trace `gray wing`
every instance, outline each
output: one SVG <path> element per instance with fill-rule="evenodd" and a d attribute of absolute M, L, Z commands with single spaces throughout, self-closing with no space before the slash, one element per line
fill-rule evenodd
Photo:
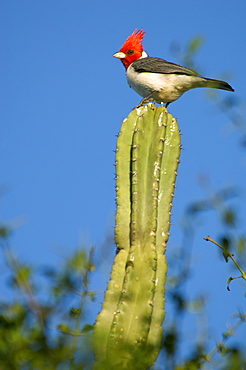
<path fill-rule="evenodd" d="M 160 58 L 148 57 L 144 57 L 146 58 L 139 59 L 134 61 L 131 66 L 133 67 L 135 71 L 139 73 L 146 72 L 156 73 L 167 74 L 182 74 L 190 76 L 197 76 L 198 74 L 192 70 L 189 69 L 185 67 L 172 63 Z"/>

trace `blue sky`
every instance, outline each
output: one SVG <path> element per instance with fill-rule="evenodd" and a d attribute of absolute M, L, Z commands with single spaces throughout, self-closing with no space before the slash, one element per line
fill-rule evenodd
<path fill-rule="evenodd" d="M 114 153 L 116 137 L 122 120 L 139 101 L 140 97 L 127 86 L 123 65 L 112 56 L 120 47 L 127 36 L 136 28 L 143 28 L 146 32 L 143 46 L 150 56 L 158 56 L 174 62 L 180 62 L 171 52 L 170 45 L 177 43 L 184 49 L 191 37 L 200 36 L 204 42 L 195 59 L 204 76 L 214 78 L 225 78 L 235 89 L 235 95 L 242 103 L 238 110 L 240 114 L 245 115 L 245 59 L 246 55 L 245 30 L 246 5 L 240 1 L 192 1 L 158 1 L 154 3 L 139 1 L 36 1 L 8 1 L 0 3 L 0 41 L 1 45 L 0 74 L 0 158 L 2 193 L 0 206 L 2 221 L 11 225 L 15 229 L 11 242 L 18 257 L 36 266 L 58 264 L 79 245 L 95 245 L 97 259 L 103 262 L 98 273 L 100 283 L 96 290 L 103 292 L 114 250 L 112 243 L 105 249 L 105 241 L 112 236 L 114 221 Z M 206 196 L 198 181 L 201 176 L 208 177 L 214 189 L 236 185 L 240 188 L 239 197 L 233 203 L 240 221 L 240 231 L 245 233 L 246 223 L 245 201 L 246 197 L 245 176 L 246 156 L 245 148 L 240 145 L 241 135 L 211 101 L 207 99 L 203 89 L 196 89 L 187 93 L 180 99 L 169 106 L 168 110 L 178 120 L 182 135 L 182 152 L 173 211 L 171 235 L 168 246 L 170 255 L 182 243 L 182 232 L 180 226 L 185 208 L 193 201 Z M 219 258 L 217 249 L 201 239 L 208 234 L 216 238 L 223 231 L 215 214 L 211 212 L 202 216 L 197 224 L 192 251 L 192 278 L 187 287 L 192 297 L 201 292 L 207 299 L 209 329 L 214 340 L 219 340 L 227 322 L 233 322 L 231 315 L 240 308 L 245 309 L 244 286 L 242 281 L 232 282 L 231 293 L 225 290 L 226 277 L 236 273 Z M 94 311 L 99 311 L 103 295 L 99 295 Z M 230 92 L 218 92 L 220 98 L 232 96 Z M 7 271 L 5 267 L 2 273 L 2 282 L 6 281 Z M 238 331 L 238 337 L 245 335 L 244 327 Z M 5 289 L 0 296 L 4 299 Z"/>

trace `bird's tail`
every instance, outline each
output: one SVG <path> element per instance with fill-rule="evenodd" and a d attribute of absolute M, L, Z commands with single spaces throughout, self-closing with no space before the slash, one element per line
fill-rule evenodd
<path fill-rule="evenodd" d="M 233 92 L 234 90 L 227 82 L 219 80 L 212 79 L 206 78 L 202 78 L 202 81 L 200 81 L 200 87 L 204 87 L 211 88 L 220 89 L 224 90 L 231 91 Z"/>

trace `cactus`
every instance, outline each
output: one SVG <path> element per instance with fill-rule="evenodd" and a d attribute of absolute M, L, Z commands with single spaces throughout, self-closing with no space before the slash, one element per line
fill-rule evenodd
<path fill-rule="evenodd" d="M 152 103 L 138 108 L 134 109 L 123 122 L 117 141 L 116 158 L 116 200 L 117 208 L 115 220 L 115 239 L 117 251 L 114 261 L 110 278 L 101 311 L 98 315 L 95 325 L 93 343 L 96 360 L 94 370 L 112 369 L 116 370 L 128 369 L 141 370 L 148 369 L 154 362 L 160 350 L 162 335 L 162 324 L 164 317 L 164 288 L 167 266 L 164 253 L 169 232 L 172 201 L 180 148 L 180 137 L 176 120 L 167 112 L 165 107 L 156 107 Z"/>

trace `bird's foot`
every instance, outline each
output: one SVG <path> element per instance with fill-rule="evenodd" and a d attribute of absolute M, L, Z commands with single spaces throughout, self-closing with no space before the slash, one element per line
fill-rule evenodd
<path fill-rule="evenodd" d="M 153 99 L 153 95 L 157 92 L 156 91 L 152 91 L 151 93 L 141 100 L 139 104 L 132 109 L 134 109 L 138 108 L 150 102 L 156 101 Z"/>
<path fill-rule="evenodd" d="M 150 102 L 153 102 L 153 99 L 149 99 L 143 98 L 145 99 L 142 99 L 138 105 L 133 108 L 134 109 L 138 108 Z"/>

